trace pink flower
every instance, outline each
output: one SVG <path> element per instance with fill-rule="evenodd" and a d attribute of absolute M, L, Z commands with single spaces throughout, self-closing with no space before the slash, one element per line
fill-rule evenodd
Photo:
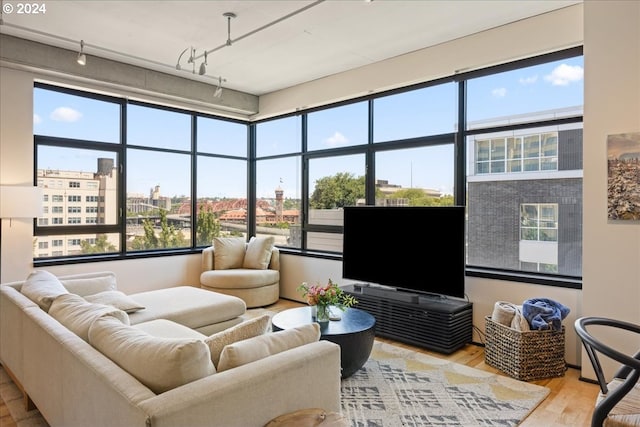
<path fill-rule="evenodd" d="M 331 305 L 336 306 L 342 309 L 355 305 L 357 301 L 353 296 L 346 294 L 340 288 L 330 278 L 325 286 L 317 285 L 313 285 L 309 286 L 305 281 L 297 289 L 306 300 L 309 305 Z"/>

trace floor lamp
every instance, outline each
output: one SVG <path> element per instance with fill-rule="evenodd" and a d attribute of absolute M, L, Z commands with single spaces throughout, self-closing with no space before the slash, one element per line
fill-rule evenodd
<path fill-rule="evenodd" d="M 2 277 L 1 273 L 2 261 L 2 229 L 5 218 L 9 220 L 9 226 L 10 228 L 12 219 L 33 218 L 41 216 L 43 211 L 43 192 L 42 188 L 30 186 L 0 186 L 0 282 Z"/>

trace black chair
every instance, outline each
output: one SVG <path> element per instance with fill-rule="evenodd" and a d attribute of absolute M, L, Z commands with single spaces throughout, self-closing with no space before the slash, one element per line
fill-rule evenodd
<path fill-rule="evenodd" d="M 583 317 L 576 320 L 574 326 L 576 331 L 582 342 L 592 364 L 601 390 L 597 399 L 591 422 L 591 427 L 610 426 L 640 426 L 640 387 L 637 383 L 640 376 L 640 351 L 632 356 L 623 353 L 605 344 L 587 331 L 587 327 L 591 325 L 629 331 L 638 335 L 640 340 L 640 325 L 612 319 L 599 317 Z M 611 381 L 606 382 L 598 354 L 603 355 L 620 363 L 620 367 L 614 375 Z M 598 328 L 601 332 L 599 336 L 606 336 L 606 331 L 602 328 Z"/>

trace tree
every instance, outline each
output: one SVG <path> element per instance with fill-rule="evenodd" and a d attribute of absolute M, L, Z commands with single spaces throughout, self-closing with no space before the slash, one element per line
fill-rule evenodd
<path fill-rule="evenodd" d="M 142 250 L 153 249 L 158 248 L 158 240 L 155 234 L 152 221 L 148 219 L 143 219 L 143 227 L 144 235 L 140 236 L 136 236 L 131 243 L 131 248 L 134 250 Z"/>
<path fill-rule="evenodd" d="M 300 209 L 300 199 L 286 198 L 283 202 L 283 208 L 286 210 Z"/>
<path fill-rule="evenodd" d="M 408 188 L 406 189 L 402 189 L 395 192 L 388 197 L 393 198 L 405 198 L 409 200 L 409 206 L 453 206 L 453 196 L 451 195 L 439 197 L 428 196 L 422 189 L 414 188 Z"/>
<path fill-rule="evenodd" d="M 197 218 L 197 222 L 196 237 L 198 246 L 207 245 L 211 245 L 214 237 L 220 236 L 221 226 L 219 221 L 212 212 L 206 210 L 204 206 L 200 206 Z"/>
<path fill-rule="evenodd" d="M 80 243 L 81 249 L 81 253 L 85 254 L 108 253 L 117 252 L 116 247 L 112 244 L 108 242 L 106 235 L 98 235 L 95 240 L 95 244 L 91 244 L 86 240 L 82 240 Z"/>
<path fill-rule="evenodd" d="M 316 185 L 313 193 L 310 199 L 310 207 L 313 209 L 332 209 L 356 205 L 357 200 L 365 198 L 365 176 L 355 177 L 352 173 L 340 172 L 335 175 L 321 178 L 316 181 Z"/>
<path fill-rule="evenodd" d="M 186 247 L 186 240 L 181 231 L 176 229 L 173 225 L 168 225 L 167 212 L 162 209 L 159 210 L 160 218 L 160 228 L 159 235 L 157 235 L 152 221 L 146 218 L 143 222 L 144 235 L 135 237 L 131 244 L 132 249 L 137 250 L 142 250 L 163 248 Z"/>

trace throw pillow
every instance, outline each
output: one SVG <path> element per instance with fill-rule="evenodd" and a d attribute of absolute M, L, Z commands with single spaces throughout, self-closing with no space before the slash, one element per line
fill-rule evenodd
<path fill-rule="evenodd" d="M 120 291 L 110 290 L 112 291 L 105 291 L 90 295 L 85 296 L 84 299 L 92 303 L 101 304 L 115 307 L 129 314 L 144 309 L 145 307 L 137 302 L 133 299 Z"/>
<path fill-rule="evenodd" d="M 107 271 L 104 272 L 88 273 L 60 277 L 60 280 L 64 287 L 71 293 L 82 296 L 97 294 L 98 292 L 117 290 L 116 277 L 115 273 Z"/>
<path fill-rule="evenodd" d="M 247 246 L 245 256 L 244 254 L 243 268 L 252 269 L 267 269 L 271 259 L 271 255 L 275 240 L 273 236 L 267 237 L 257 237 L 253 236 L 250 240 Z"/>
<path fill-rule="evenodd" d="M 241 238 L 227 238 L 217 237 L 213 239 L 214 255 L 214 269 L 219 270 L 240 268 L 242 267 L 245 254 L 246 242 Z"/>
<path fill-rule="evenodd" d="M 68 293 L 61 295 L 52 302 L 49 314 L 56 320 L 84 340 L 88 342 L 88 332 L 91 325 L 95 319 L 105 316 L 111 316 L 115 318 L 123 324 L 129 325 L 129 317 L 125 312 L 109 305 L 95 304 L 88 302 L 83 298 L 77 295 Z"/>
<path fill-rule="evenodd" d="M 204 341 L 208 346 L 210 350 L 212 361 L 217 368 L 219 361 L 221 352 L 226 345 L 239 341 L 254 337 L 265 333 L 270 323 L 270 316 L 267 314 L 261 316 L 244 322 L 207 337 Z"/>
<path fill-rule="evenodd" d="M 313 342 L 318 341 L 320 337 L 320 327 L 318 323 L 313 323 L 255 337 L 227 345 L 222 351 L 217 369 L 220 372 L 240 366 L 287 350 Z"/>
<path fill-rule="evenodd" d="M 44 270 L 38 270 L 30 274 L 21 287 L 21 293 L 31 300 L 39 305 L 44 311 L 48 312 L 52 303 L 58 296 L 69 293 L 67 290 L 62 284 L 56 276 L 49 272 Z"/>
<path fill-rule="evenodd" d="M 112 317 L 107 316 L 94 320 L 89 331 L 89 343 L 137 379 L 155 393 L 159 394 L 172 389 L 215 373 L 215 369 L 211 361 L 208 347 L 200 339 L 180 338 L 162 338 L 154 337 L 143 331 L 123 324 Z"/>

